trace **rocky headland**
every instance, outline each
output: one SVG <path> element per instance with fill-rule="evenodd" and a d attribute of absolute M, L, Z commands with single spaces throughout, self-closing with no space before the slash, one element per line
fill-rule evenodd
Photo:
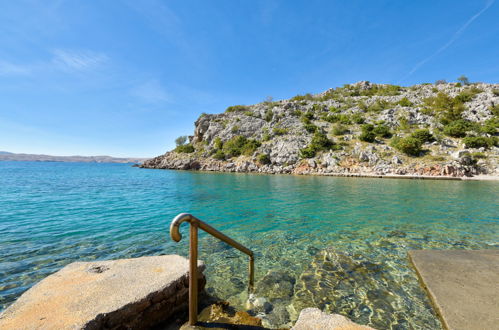
<path fill-rule="evenodd" d="M 140 166 L 144 168 L 280 174 L 356 175 L 393 176 L 450 177 L 457 178 L 483 176 L 499 178 L 499 139 L 498 135 L 499 119 L 499 84 L 473 83 L 448 83 L 424 84 L 407 87 L 372 83 L 363 81 L 315 94 L 299 95 L 287 100 L 274 101 L 270 100 L 254 105 L 238 105 L 229 107 L 221 114 L 202 114 L 195 123 L 194 135 L 179 140 L 175 149 L 145 162 Z"/>

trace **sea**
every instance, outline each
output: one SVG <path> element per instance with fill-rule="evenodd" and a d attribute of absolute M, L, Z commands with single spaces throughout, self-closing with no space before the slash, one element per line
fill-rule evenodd
<path fill-rule="evenodd" d="M 206 264 L 206 292 L 212 296 L 229 302 L 235 307 L 263 318 L 267 327 L 291 326 L 303 307 L 317 307 L 326 312 L 343 314 L 356 322 L 380 329 L 437 329 L 441 326 L 407 256 L 407 251 L 421 249 L 499 249 L 499 182 L 417 180 L 219 173 L 142 169 L 125 164 L 2 161 L 0 165 L 0 312 L 34 284 L 72 262 L 102 260 L 168 254 L 188 255 L 188 234 L 178 244 L 169 237 L 169 224 L 178 213 L 189 212 L 255 252 L 256 287 L 252 295 L 248 294 L 247 256 L 205 233 L 200 233 L 199 256 Z M 188 225 L 184 224 L 180 231 L 187 233 Z M 262 304 L 251 304 L 257 297 Z"/>

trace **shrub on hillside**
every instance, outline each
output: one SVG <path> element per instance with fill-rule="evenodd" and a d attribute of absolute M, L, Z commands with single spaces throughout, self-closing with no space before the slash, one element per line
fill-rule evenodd
<path fill-rule="evenodd" d="M 363 124 L 365 120 L 364 121 L 364 117 L 360 114 L 358 113 L 354 113 L 351 117 L 351 120 L 356 124 Z"/>
<path fill-rule="evenodd" d="M 417 139 L 422 143 L 434 141 L 434 138 L 430 131 L 427 129 L 417 129 L 419 130 L 415 130 L 411 135 L 412 137 Z"/>
<path fill-rule="evenodd" d="M 219 160 L 225 160 L 225 155 L 223 151 L 219 149 L 220 150 L 218 150 L 214 153 L 213 158 Z"/>
<path fill-rule="evenodd" d="M 469 85 L 470 83 L 469 79 L 465 75 L 462 75 L 456 79 L 462 84 L 465 85 Z"/>
<path fill-rule="evenodd" d="M 413 103 L 406 97 L 404 97 L 397 103 L 401 106 L 405 107 L 409 107 L 413 106 Z"/>
<path fill-rule="evenodd" d="M 449 122 L 461 119 L 461 115 L 465 108 L 463 102 L 457 97 L 453 98 L 446 94 L 441 92 L 440 92 L 434 97 L 429 97 L 424 100 L 425 108 L 423 112 L 427 114 L 430 114 L 434 113 L 439 115 L 440 119 L 443 124 L 448 124 Z"/>
<path fill-rule="evenodd" d="M 278 136 L 284 135 L 288 133 L 289 130 L 286 128 L 277 127 L 273 128 L 273 133 Z"/>
<path fill-rule="evenodd" d="M 376 125 L 373 129 L 373 133 L 380 137 L 386 138 L 390 138 L 392 135 L 391 131 L 390 131 L 389 127 L 386 126 L 382 124 L 378 124 L 380 125 Z"/>
<path fill-rule="evenodd" d="M 494 104 L 496 105 L 491 105 L 489 108 L 489 109 L 492 113 L 495 116 L 499 116 L 499 104 Z"/>
<path fill-rule="evenodd" d="M 265 113 L 265 118 L 264 116 L 265 121 L 269 122 L 272 121 L 273 117 L 273 111 L 271 109 L 267 109 Z"/>
<path fill-rule="evenodd" d="M 475 87 L 470 87 L 472 88 L 467 88 L 460 92 L 455 98 L 458 101 L 464 103 L 471 101 L 476 95 L 481 93 L 484 91 L 480 89 Z"/>
<path fill-rule="evenodd" d="M 466 132 L 472 127 L 471 123 L 465 120 L 461 119 L 459 120 L 455 120 L 444 126 L 443 130 L 444 134 L 453 137 L 461 138 L 466 136 Z"/>
<path fill-rule="evenodd" d="M 343 135 L 348 132 L 348 128 L 345 126 L 341 124 L 338 124 L 334 126 L 332 130 L 333 135 L 337 136 L 342 135 Z"/>
<path fill-rule="evenodd" d="M 257 148 L 262 144 L 257 141 L 252 139 L 248 139 L 243 136 L 235 136 L 229 140 L 224 143 L 223 149 L 225 156 L 229 158 L 234 157 L 240 156 L 241 154 L 246 155 L 252 155 Z"/>
<path fill-rule="evenodd" d="M 327 150 L 332 150 L 330 149 L 336 150 L 340 148 L 340 147 L 334 144 L 334 142 L 329 139 L 326 134 L 318 130 L 315 132 L 313 137 L 309 145 L 305 148 L 300 150 L 301 158 L 311 158 L 315 156 L 317 152 Z"/>
<path fill-rule="evenodd" d="M 422 151 L 421 146 L 422 144 L 420 140 L 416 138 L 409 136 L 410 137 L 398 138 L 394 138 L 392 141 L 391 145 L 398 150 L 408 155 L 413 156 L 419 156 Z"/>
<path fill-rule="evenodd" d="M 308 93 L 304 95 L 297 95 L 294 97 L 289 100 L 291 101 L 309 101 L 314 100 L 314 98 L 312 94 Z"/>
<path fill-rule="evenodd" d="M 214 141 L 214 147 L 217 149 L 222 149 L 223 147 L 223 143 L 220 137 L 216 137 Z"/>
<path fill-rule="evenodd" d="M 479 127 L 479 132 L 492 135 L 496 135 L 498 133 L 499 127 L 499 117 L 497 116 L 496 116 L 492 118 L 485 121 L 482 126 Z"/>
<path fill-rule="evenodd" d="M 462 141 L 464 144 L 466 148 L 489 148 L 497 144 L 498 140 L 493 137 L 464 137 Z"/>
<path fill-rule="evenodd" d="M 260 154 L 258 157 L 258 162 L 263 165 L 266 165 L 271 163 L 270 156 L 267 154 Z"/>
<path fill-rule="evenodd" d="M 361 134 L 359 135 L 359 139 L 362 141 L 369 142 L 371 143 L 375 141 L 376 134 L 373 132 L 374 128 L 374 125 L 370 124 L 365 124 L 361 126 Z"/>
<path fill-rule="evenodd" d="M 241 112 L 249 110 L 250 109 L 246 106 L 242 105 L 235 105 L 233 106 L 229 106 L 226 110 L 226 112 L 237 112 L 241 111 Z"/>
<path fill-rule="evenodd" d="M 373 112 L 377 113 L 389 108 L 391 105 L 391 103 L 384 100 L 376 100 L 376 101 L 367 107 L 367 112 Z"/>
<path fill-rule="evenodd" d="M 175 142 L 176 146 L 180 146 L 185 144 L 187 142 L 188 138 L 188 136 L 179 136 L 179 137 L 175 139 Z"/>
<path fill-rule="evenodd" d="M 178 153 L 192 153 L 196 150 L 195 149 L 191 144 L 183 144 L 185 145 L 180 145 L 175 148 L 174 151 Z"/>

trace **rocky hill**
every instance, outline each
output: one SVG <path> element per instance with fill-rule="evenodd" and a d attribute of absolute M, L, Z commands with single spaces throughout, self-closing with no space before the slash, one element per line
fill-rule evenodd
<path fill-rule="evenodd" d="M 202 114 L 195 123 L 194 135 L 190 136 L 187 144 L 180 142 L 176 149 L 144 162 L 142 167 L 147 168 L 241 172 L 340 175 L 417 175 L 462 177 L 483 174 L 498 176 L 499 147 L 499 84 L 476 83 L 472 84 L 450 83 L 424 84 L 407 87 L 372 83 L 363 81 L 314 95 L 308 94 L 274 102 L 270 100 L 250 106 L 239 105 L 230 107 L 222 114 Z"/>

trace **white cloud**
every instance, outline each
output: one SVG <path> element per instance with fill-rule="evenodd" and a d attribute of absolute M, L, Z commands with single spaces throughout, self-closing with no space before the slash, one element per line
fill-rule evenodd
<path fill-rule="evenodd" d="M 84 71 L 92 69 L 99 66 L 108 60 L 108 58 L 105 54 L 99 53 L 94 52 L 86 50 L 82 51 L 71 51 L 58 49 L 53 52 L 54 54 L 53 63 L 59 68 L 64 70 L 75 71 Z"/>
<path fill-rule="evenodd" d="M 16 64 L 0 60 L 0 76 L 21 75 L 26 75 L 30 73 L 31 72 L 31 68 L 27 66 L 21 65 Z"/>
<path fill-rule="evenodd" d="M 131 91 L 132 95 L 140 99 L 145 102 L 151 104 L 156 103 L 171 102 L 171 96 L 164 88 L 159 81 L 155 80 L 150 80 L 138 86 Z"/>

